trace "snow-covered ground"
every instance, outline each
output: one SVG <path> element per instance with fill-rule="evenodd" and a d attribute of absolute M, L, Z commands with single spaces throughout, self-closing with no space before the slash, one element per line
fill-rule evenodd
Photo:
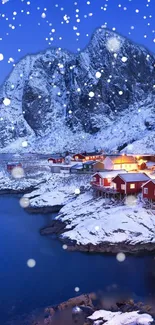
<path fill-rule="evenodd" d="M 6 171 L 6 168 L 2 167 L 1 166 L 0 173 L 0 192 L 2 193 L 6 191 L 10 192 L 13 191 L 17 192 L 17 193 L 22 191 L 23 192 L 35 188 L 39 188 L 42 183 L 46 183 L 47 181 L 51 176 L 50 168 L 49 168 L 45 166 L 40 166 L 40 164 L 35 166 L 34 163 L 29 163 L 24 169 L 22 168 L 18 170 L 14 169 L 14 175 Z"/>
<path fill-rule="evenodd" d="M 104 310 L 101 310 L 94 312 L 94 314 L 87 318 L 93 321 L 93 325 L 103 325 L 101 324 L 110 325 L 148 325 L 152 323 L 153 321 L 153 317 L 148 314 L 139 314 L 139 312 L 137 311 L 123 313 L 119 312 L 112 312 Z"/>
<path fill-rule="evenodd" d="M 51 175 L 49 179 L 39 187 L 39 189 L 25 195 L 29 200 L 30 206 L 32 208 L 36 208 L 36 209 L 49 206 L 51 207 L 58 206 L 62 206 L 66 204 L 72 200 L 74 198 L 76 198 L 77 193 L 82 185 L 86 188 L 90 188 L 90 181 L 91 175 L 74 175 L 62 173 L 58 174 L 51 173 Z"/>
<path fill-rule="evenodd" d="M 108 204 L 103 198 L 93 199 L 91 191 L 85 193 L 80 195 L 75 200 L 68 203 L 61 209 L 59 215 L 55 219 L 60 220 L 66 224 L 65 233 L 61 235 L 63 240 L 68 240 L 75 243 L 77 247 L 85 247 L 93 244 L 94 250 L 98 251 L 98 247 L 105 245 L 103 251 L 108 251 L 110 246 L 131 245 L 138 245 L 155 244 L 155 216 L 153 212 L 145 209 L 138 203 L 134 197 L 128 197 L 126 201 L 126 205 L 112 205 L 112 203 Z"/>

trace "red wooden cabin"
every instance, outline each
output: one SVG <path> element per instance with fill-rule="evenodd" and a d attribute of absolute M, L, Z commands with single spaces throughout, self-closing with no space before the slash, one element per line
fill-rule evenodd
<path fill-rule="evenodd" d="M 83 152 L 85 153 L 80 153 L 73 155 L 73 158 L 74 160 L 83 162 L 91 160 L 92 161 L 103 161 L 104 159 L 104 155 L 102 153 L 94 152 Z"/>
<path fill-rule="evenodd" d="M 59 163 L 63 163 L 64 162 L 64 158 L 62 157 L 52 157 L 48 159 L 48 162 L 52 163 L 56 163 L 54 164 Z"/>
<path fill-rule="evenodd" d="M 76 161 L 83 162 L 85 162 L 86 158 L 85 160 L 85 155 L 81 153 L 76 153 L 78 154 L 73 155 L 73 159 Z"/>
<path fill-rule="evenodd" d="M 140 192 L 141 190 L 142 185 L 148 181 L 149 180 L 150 180 L 149 176 L 148 176 L 144 173 L 127 173 L 125 174 L 120 174 L 115 177 L 112 181 L 113 185 L 117 192 L 124 194 L 136 194 Z"/>
<path fill-rule="evenodd" d="M 155 201 L 155 179 L 150 179 L 148 182 L 142 185 L 142 194 L 143 198 L 148 198 L 146 199 L 151 200 Z"/>
<path fill-rule="evenodd" d="M 7 163 L 7 171 L 10 172 L 16 167 L 18 167 L 22 168 L 22 164 L 18 162 L 9 162 L 11 163 Z"/>
<path fill-rule="evenodd" d="M 91 183 L 91 185 L 100 186 L 106 187 L 107 186 L 111 186 L 112 180 L 115 177 L 120 173 L 120 169 L 119 171 L 109 171 L 97 172 L 93 175 Z M 125 174 L 125 171 L 124 172 Z"/>

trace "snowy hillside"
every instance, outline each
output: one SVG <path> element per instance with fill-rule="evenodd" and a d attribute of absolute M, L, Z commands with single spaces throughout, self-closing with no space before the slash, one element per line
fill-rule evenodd
<path fill-rule="evenodd" d="M 154 133 L 155 129 L 155 57 L 145 49 L 133 43 L 119 35 L 104 28 L 99 28 L 94 34 L 87 48 L 79 54 L 75 55 L 63 50 L 52 48 L 42 53 L 26 57 L 17 64 L 13 71 L 0 90 L 0 151 L 13 151 L 30 150 L 58 152 L 68 149 L 75 150 L 92 150 L 94 146 L 108 150 L 125 149 L 125 151 L 143 153 L 155 151 Z"/>

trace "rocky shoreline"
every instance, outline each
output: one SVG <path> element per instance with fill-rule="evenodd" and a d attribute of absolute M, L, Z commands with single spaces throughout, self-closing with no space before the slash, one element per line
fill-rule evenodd
<path fill-rule="evenodd" d="M 15 194 L 19 195 L 21 194 L 25 195 L 23 194 L 28 194 L 32 192 L 33 191 L 38 190 L 38 186 L 34 187 L 36 186 L 29 186 L 31 187 L 27 187 L 22 189 L 23 188 L 19 189 L 5 188 L 1 190 L 0 191 L 0 195 L 6 195 Z"/>
<path fill-rule="evenodd" d="M 129 254 L 142 255 L 147 252 L 148 253 L 154 253 L 155 251 L 155 243 L 151 244 L 152 243 L 140 244 L 132 245 L 127 243 L 113 244 L 112 244 L 108 242 L 104 242 L 97 245 L 93 245 L 92 243 L 86 245 L 82 245 L 78 244 L 74 241 L 62 237 L 61 235 L 65 233 L 68 229 L 66 229 L 66 224 L 63 222 L 59 220 L 52 220 L 50 226 L 41 229 L 40 231 L 41 235 L 57 235 L 58 239 L 64 244 L 66 244 L 66 249 L 70 251 L 77 251 L 89 253 L 105 253 L 116 254 L 120 252 L 123 252 Z"/>
<path fill-rule="evenodd" d="M 70 299 L 57 305 L 45 308 L 41 316 L 41 321 L 39 316 L 37 320 L 31 317 L 30 316 L 29 320 L 27 324 L 32 325 L 44 325 L 42 324 L 51 325 L 62 324 L 75 325 L 73 324 L 82 325 L 88 325 L 97 324 L 91 320 L 91 316 L 97 311 L 105 310 L 106 311 L 110 311 L 114 313 L 131 313 L 135 311 L 138 311 L 140 315 L 143 314 L 152 316 L 153 319 L 155 319 L 155 308 L 153 303 L 147 304 L 141 302 L 137 302 L 132 299 L 125 299 L 117 298 L 109 299 L 101 292 L 96 293 L 84 294 Z M 152 325 L 154 325 L 155 322 L 151 322 Z M 143 324 L 142 322 L 138 324 Z M 136 322 L 133 324 L 137 324 Z M 100 323 L 103 324 L 103 322 Z"/>
<path fill-rule="evenodd" d="M 53 206 L 45 206 L 39 207 L 35 206 L 35 207 L 30 206 L 24 209 L 29 213 L 40 214 L 56 213 L 58 213 L 63 206 L 64 205 L 57 205 Z"/>

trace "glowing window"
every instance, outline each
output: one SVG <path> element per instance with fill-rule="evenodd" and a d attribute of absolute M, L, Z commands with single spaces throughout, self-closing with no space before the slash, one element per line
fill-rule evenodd
<path fill-rule="evenodd" d="M 135 188 L 135 184 L 130 184 L 130 189 L 134 189 Z"/>

